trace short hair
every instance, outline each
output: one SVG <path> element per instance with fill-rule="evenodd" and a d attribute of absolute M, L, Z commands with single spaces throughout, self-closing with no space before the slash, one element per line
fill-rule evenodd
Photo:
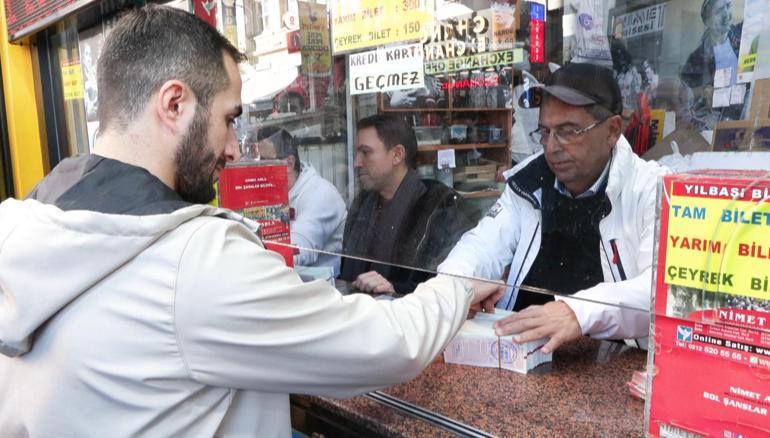
<path fill-rule="evenodd" d="M 374 127 L 380 140 L 383 142 L 388 151 L 400 143 L 404 147 L 406 154 L 406 163 L 409 168 L 416 168 L 417 141 L 415 133 L 413 129 L 403 118 L 392 115 L 376 114 L 359 120 L 356 127 L 358 131 L 368 128 Z"/>
<path fill-rule="evenodd" d="M 295 156 L 294 170 L 301 173 L 301 167 L 299 158 L 298 149 L 291 134 L 284 129 L 274 126 L 268 126 L 257 130 L 255 139 L 253 133 L 249 135 L 252 143 L 257 143 L 268 138 L 274 144 L 276 152 L 276 159 L 284 159 L 290 156 Z"/>
<path fill-rule="evenodd" d="M 193 15 L 178 9 L 150 4 L 140 9 L 133 10 L 121 19 L 107 38 L 98 62 L 98 116 L 102 131 L 112 127 L 125 128 L 142 113 L 151 96 L 168 80 L 177 79 L 189 86 L 201 107 L 208 110 L 210 98 L 230 85 L 224 64 L 224 54 L 229 55 L 237 64 L 245 59 L 244 55 L 213 27 Z"/>

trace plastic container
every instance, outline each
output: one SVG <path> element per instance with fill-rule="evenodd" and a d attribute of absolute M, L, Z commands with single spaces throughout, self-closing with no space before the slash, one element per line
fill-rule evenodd
<path fill-rule="evenodd" d="M 413 128 L 415 133 L 418 145 L 437 145 L 441 143 L 442 130 L 442 126 L 416 126 Z"/>

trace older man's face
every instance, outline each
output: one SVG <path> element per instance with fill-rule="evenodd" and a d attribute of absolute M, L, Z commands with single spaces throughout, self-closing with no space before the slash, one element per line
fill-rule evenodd
<path fill-rule="evenodd" d="M 619 131 L 619 127 L 614 127 L 618 122 L 610 118 L 578 137 L 576 141 L 566 144 L 559 144 L 553 135 L 542 140 L 545 158 L 549 167 L 553 172 L 558 180 L 574 195 L 579 195 L 591 187 L 601 174 L 608 160 L 617 139 L 617 134 L 613 134 L 613 128 Z M 556 131 L 562 129 L 579 130 L 599 122 L 583 108 L 569 105 L 555 98 L 546 98 L 541 108 L 539 126 L 550 131 Z"/>

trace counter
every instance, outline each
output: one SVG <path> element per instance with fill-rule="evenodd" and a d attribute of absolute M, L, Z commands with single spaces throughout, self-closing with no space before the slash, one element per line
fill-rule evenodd
<path fill-rule="evenodd" d="M 555 352 L 553 364 L 545 364 L 527 375 L 504 370 L 445 364 L 440 357 L 413 381 L 384 389 L 381 393 L 459 422 L 478 430 L 480 436 L 644 436 L 643 417 L 644 402 L 630 395 L 625 383 L 635 370 L 644 369 L 646 362 L 646 352 L 619 344 L 583 338 L 563 346 Z M 292 396 L 293 423 L 304 432 L 320 432 L 335 436 L 453 436 L 446 429 L 386 405 L 367 396 L 360 396 L 345 401 L 306 396 Z M 322 422 L 337 425 L 337 429 L 323 429 Z"/>

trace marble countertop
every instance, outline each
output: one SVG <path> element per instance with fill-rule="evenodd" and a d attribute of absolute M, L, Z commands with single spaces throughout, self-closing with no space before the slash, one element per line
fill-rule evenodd
<path fill-rule="evenodd" d="M 496 436 L 644 436 L 643 416 L 644 402 L 631 396 L 625 382 L 630 380 L 633 371 L 644 369 L 646 362 L 646 352 L 616 343 L 604 342 L 584 338 L 563 346 L 555 352 L 553 363 L 544 365 L 525 375 L 506 370 L 446 364 L 439 358 L 415 379 L 407 383 L 387 388 L 382 392 Z M 335 400 L 305 396 L 293 396 L 303 404 L 320 408 L 364 427 L 373 433 L 383 436 L 451 436 L 439 427 L 362 396 L 346 400 Z"/>

